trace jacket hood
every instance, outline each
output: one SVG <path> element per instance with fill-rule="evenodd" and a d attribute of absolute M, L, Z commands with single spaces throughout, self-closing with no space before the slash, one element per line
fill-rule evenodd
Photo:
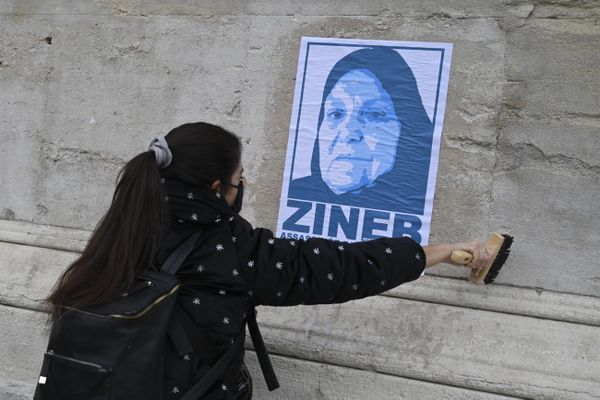
<path fill-rule="evenodd" d="M 161 182 L 165 185 L 170 216 L 176 220 L 190 222 L 203 225 L 219 223 L 236 216 L 232 209 L 223 198 L 221 194 L 211 189 L 190 185 L 177 180 L 163 178 Z"/>

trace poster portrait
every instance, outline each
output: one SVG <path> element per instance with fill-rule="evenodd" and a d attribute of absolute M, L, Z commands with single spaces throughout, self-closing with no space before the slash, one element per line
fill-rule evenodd
<path fill-rule="evenodd" d="M 422 244 L 428 241 L 438 163 L 439 146 L 445 107 L 452 49 L 452 44 L 412 42 L 334 39 L 304 37 L 301 42 L 281 197 L 277 231 L 279 237 L 302 239 L 321 237 L 353 242 L 381 237 L 409 236 Z"/>

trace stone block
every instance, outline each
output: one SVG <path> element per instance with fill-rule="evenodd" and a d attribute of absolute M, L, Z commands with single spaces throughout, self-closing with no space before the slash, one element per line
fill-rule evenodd
<path fill-rule="evenodd" d="M 387 296 L 447 305 L 548 319 L 596 326 L 600 326 L 600 309 L 597 298 L 544 290 L 540 287 L 532 288 L 498 284 L 483 286 L 474 285 L 466 281 L 466 276 L 461 280 L 441 278 L 434 275 L 439 275 L 439 267 L 427 270 L 427 275 L 417 280 L 386 292 Z M 0 270 L 4 271 L 5 278 L 0 283 L 0 303 L 15 307 L 31 309 L 43 309 L 42 299 L 47 295 L 59 275 L 75 258 L 85 245 L 89 232 L 85 231 L 8 221 L 0 221 Z M 505 268 L 510 268 L 512 257 Z"/>
<path fill-rule="evenodd" d="M 98 15 L 111 14 L 118 11 L 117 7 L 111 7 L 112 1 L 103 1 L 83 2 L 71 0 L 59 0 L 51 2 L 32 0 L 0 0 L 0 15 L 8 15 L 18 17 L 29 15 L 80 15 L 84 14 L 91 15 Z"/>
<path fill-rule="evenodd" d="M 492 211 L 492 219 L 499 226 L 516 237 L 510 259 L 498 279 L 499 283 L 536 287 L 544 289 L 572 293 L 596 295 L 600 292 L 600 277 L 596 265 L 600 253 L 596 245 L 600 239 L 598 228 L 600 211 L 596 204 L 600 194 L 600 181 L 597 173 L 581 176 L 566 172 L 544 159 L 536 160 L 527 153 L 530 149 L 510 152 L 515 157 L 520 157 L 523 165 L 495 176 Z"/>
<path fill-rule="evenodd" d="M 171 1 L 167 3 L 156 0 L 128 0 L 102 1 L 90 3 L 80 3 L 69 0 L 60 0 L 53 3 L 39 2 L 28 0 L 21 1 L 11 0 L 2 0 L 0 9 L 4 14 L 16 15 L 50 13 L 55 14 L 108 14 L 134 16 L 139 15 L 237 15 L 242 14 L 275 16 L 286 15 L 307 15 L 311 16 L 332 15 L 365 16 L 376 16 L 388 14 L 395 14 L 417 19 L 437 19 L 464 18 L 474 14 L 487 18 L 503 17 L 507 12 L 520 7 L 509 2 L 508 7 L 503 4 L 508 2 L 483 2 L 472 0 L 452 0 L 444 3 L 444 7 L 440 9 L 439 4 L 432 0 L 422 1 L 410 0 L 399 3 L 391 0 L 380 0 L 369 2 L 346 2 L 338 0 L 333 1 L 305 2 L 258 0 L 243 2 L 231 0 L 192 2 L 181 0 Z M 512 14 L 519 15 L 524 13 L 513 10 Z"/>
<path fill-rule="evenodd" d="M 239 118 L 239 90 L 244 60 L 245 19 L 239 18 L 184 17 L 172 18 L 155 17 L 150 21 L 142 17 L 82 16 L 26 16 L 20 19 L 18 31 L 29 32 L 28 41 L 16 38 L 13 46 L 25 57 L 8 57 L 5 72 L 23 75 L 30 86 L 39 81 L 43 90 L 31 96 L 17 85 L 12 90 L 17 96 L 32 97 L 26 104 L 37 98 L 44 106 L 26 106 L 35 111 L 30 124 L 36 140 L 18 139 L 24 153 L 13 152 L 6 160 L 19 156 L 20 171 L 37 171 L 29 176 L 14 176 L 7 182 L 21 189 L 17 197 L 8 198 L 5 208 L 12 210 L 17 218 L 58 225 L 93 228 L 109 203 L 117 173 L 125 161 L 146 149 L 151 137 L 185 122 L 204 120 L 227 126 L 235 131 Z M 25 106 L 17 101 L 18 106 L 4 125 L 23 136 L 22 116 L 17 113 Z M 28 56 L 27 45 L 45 53 L 39 56 L 44 65 Z M 34 37 L 34 32 L 52 32 L 52 44 Z M 18 208 L 17 198 L 23 198 L 30 202 L 25 212 Z"/>
<path fill-rule="evenodd" d="M 515 113 L 511 117 L 502 133 L 502 141 L 508 146 L 506 150 L 501 148 L 500 153 L 507 153 L 504 158 L 513 159 L 509 153 L 514 152 L 518 153 L 528 148 L 530 152 L 530 159 L 552 159 L 557 163 L 551 168 L 558 171 L 567 170 L 576 175 L 592 175 L 600 172 L 600 134 L 600 116 L 557 116 L 553 118 L 537 117 L 525 114 Z"/>
<path fill-rule="evenodd" d="M 269 393 L 265 385 L 255 353 L 248 350 L 246 358 L 246 362 L 253 376 L 254 392 L 254 397 L 261 399 L 301 399 L 306 400 L 329 399 L 344 399 L 351 400 L 368 399 L 372 400 L 383 399 L 411 400 L 416 399 L 429 400 L 446 399 L 469 400 L 504 400 L 515 399 L 511 397 L 476 391 L 382 374 L 372 371 L 367 371 L 279 356 L 271 356 L 273 364 L 281 385 L 280 389 Z"/>
<path fill-rule="evenodd" d="M 574 2 L 569 0 L 553 0 L 551 1 L 537 2 L 531 12 L 531 18 L 540 19 L 550 19 L 554 20 L 559 19 L 569 19 L 592 20 L 597 19 L 600 15 L 600 6 L 596 0 L 587 0 Z"/>
<path fill-rule="evenodd" d="M 377 371 L 381 373 L 522 398 L 587 399 L 600 395 L 600 378 L 596 372 L 600 366 L 600 357 L 597 339 L 600 329 L 596 327 L 532 318 L 394 299 L 379 296 L 341 305 L 317 306 L 288 308 L 284 314 L 280 309 L 263 307 L 259 309 L 258 318 L 269 349 L 275 353 L 319 362 Z"/>
<path fill-rule="evenodd" d="M 12 244 L 0 242 L 0 256 L 2 260 L 0 266 L 5 278 L 0 285 L 0 303 L 17 305 L 21 307 L 34 308 L 43 308 L 45 299 L 62 271 L 75 260 L 77 253 L 26 246 L 19 246 Z"/>
<path fill-rule="evenodd" d="M 5 335 L 5 340 L 0 341 L 0 355 L 3 361 L 0 365 L 0 380 L 8 378 L 13 382 L 29 385 L 33 388 L 40 370 L 49 335 L 49 326 L 47 322 L 47 314 L 39 312 L 0 305 L 0 329 Z M 13 390 L 18 392 L 23 390 Z"/>
<path fill-rule="evenodd" d="M 515 84 L 517 89 L 504 94 L 503 102 L 510 108 L 521 110 L 529 114 L 548 116 L 569 114 L 582 115 L 597 115 L 600 102 L 600 70 L 597 66 L 600 62 L 600 55 L 597 44 L 600 39 L 600 30 L 594 21 L 533 20 L 520 27 L 508 30 L 506 37 L 506 80 Z"/>
<path fill-rule="evenodd" d="M 2 111 L 0 115 L 0 129 L 3 143 L 0 147 L 0 185 L 3 189 L 0 193 L 0 204 L 6 216 L 11 219 L 25 219 L 30 221 L 39 216 L 43 216 L 45 211 L 38 200 L 39 191 L 37 185 L 38 181 L 40 150 L 40 133 L 45 125 L 47 104 L 47 93 L 49 89 L 48 78 L 53 73 L 52 58 L 52 47 L 47 41 L 53 31 L 49 21 L 40 21 L 35 27 L 23 25 L 19 19 L 0 15 L 0 102 Z"/>
<path fill-rule="evenodd" d="M 385 293 L 386 296 L 390 296 L 433 303 L 451 305 L 472 309 L 477 309 L 524 316 L 596 326 L 600 327 L 600 298 L 544 290 L 538 287 L 527 288 L 500 284 L 476 285 L 469 282 L 465 277 L 461 280 L 436 277 L 437 267 L 427 271 L 427 275 L 422 277 L 417 280 L 400 286 Z"/>
<path fill-rule="evenodd" d="M 10 377 L 0 376 L 0 398 L 4 400 L 30 400 L 34 394 L 35 386 L 35 382 L 25 382 L 27 383 L 17 382 L 13 381 Z"/>

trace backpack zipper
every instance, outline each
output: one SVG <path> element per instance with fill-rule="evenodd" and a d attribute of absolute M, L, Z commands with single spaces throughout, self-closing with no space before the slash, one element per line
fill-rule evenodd
<path fill-rule="evenodd" d="M 91 315 L 95 317 L 106 318 L 132 319 L 138 318 L 144 315 L 152 309 L 156 305 L 161 302 L 165 299 L 173 294 L 180 288 L 181 284 L 180 283 L 175 286 L 168 292 L 159 297 L 151 304 L 141 311 L 136 314 L 131 315 L 123 314 L 114 314 L 106 315 L 75 308 L 68 306 L 59 306 L 62 308 L 76 312 Z"/>
<path fill-rule="evenodd" d="M 89 367 L 94 368 L 101 373 L 109 373 L 111 370 L 98 364 L 81 360 L 66 356 L 57 354 L 52 350 L 50 349 L 45 353 L 52 357 L 64 360 Z"/>
<path fill-rule="evenodd" d="M 161 302 L 165 299 L 173 294 L 180 288 L 181 284 L 178 284 L 172 288 L 169 292 L 157 298 L 154 302 L 138 313 L 133 315 L 119 314 L 112 314 L 108 316 L 112 318 L 125 319 L 135 319 L 141 317 L 147 313 L 155 306 Z"/>

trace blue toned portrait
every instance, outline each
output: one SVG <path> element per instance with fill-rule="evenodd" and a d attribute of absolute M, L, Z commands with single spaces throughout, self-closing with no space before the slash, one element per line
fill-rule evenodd
<path fill-rule="evenodd" d="M 423 214 L 425 203 L 433 134 L 433 125 L 424 107 L 413 72 L 404 59 L 397 51 L 388 47 L 371 47 L 355 51 L 342 58 L 333 66 L 325 81 L 317 124 L 317 135 L 311 152 L 310 175 L 290 181 L 288 197 L 319 202 L 363 207 L 415 214 Z"/>

